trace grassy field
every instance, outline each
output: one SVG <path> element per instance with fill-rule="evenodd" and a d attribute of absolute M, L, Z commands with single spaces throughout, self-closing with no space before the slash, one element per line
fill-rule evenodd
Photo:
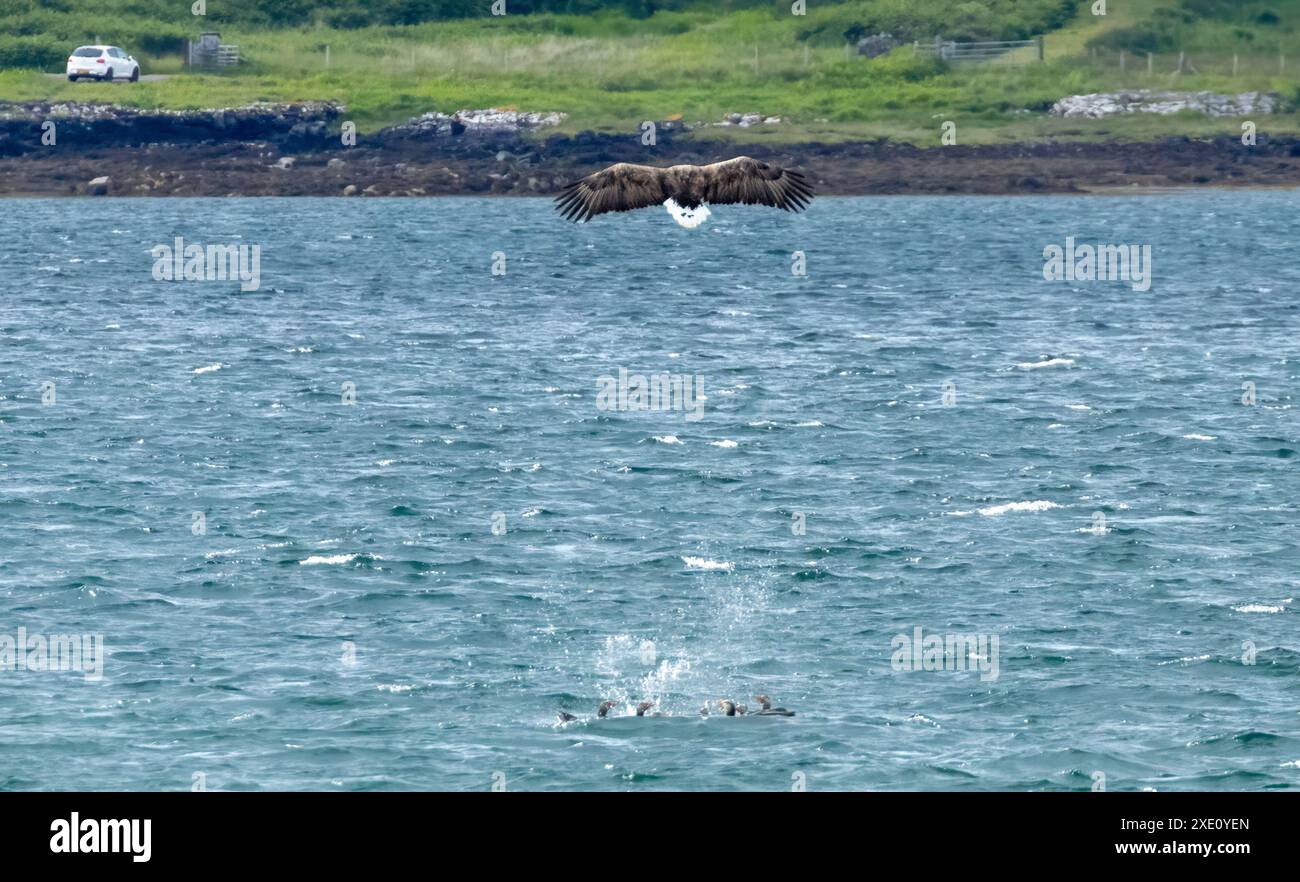
<path fill-rule="evenodd" d="M 70 83 L 34 68 L 0 68 L 0 100 L 103 100 L 145 107 L 197 108 L 254 102 L 339 99 L 363 132 L 427 111 L 493 106 L 569 113 L 562 130 L 636 131 L 641 121 L 681 117 L 688 122 L 713 122 L 730 112 L 756 112 L 784 119 L 781 126 L 714 130 L 708 135 L 786 141 L 883 137 L 923 144 L 937 143 L 942 120 L 957 122 L 959 143 L 1010 142 L 1044 138 L 1142 138 L 1168 134 L 1238 133 L 1241 123 L 1189 114 L 1090 121 L 1055 119 L 1043 112 L 1063 95 L 1128 88 L 1279 92 L 1289 108 L 1300 107 L 1300 0 L 1110 0 L 1105 17 L 1091 14 L 1092 0 L 1058 3 L 1036 0 L 1037 19 L 1024 6 L 918 0 L 854 0 L 792 16 L 786 2 L 726 12 L 694 7 L 640 18 L 609 10 L 586 15 L 520 15 L 340 29 L 319 23 L 295 28 L 221 24 L 223 42 L 238 43 L 247 62 L 228 74 L 192 74 L 177 55 L 132 44 L 165 46 L 193 23 L 110 17 L 85 26 L 115 29 L 80 38 L 116 42 L 141 58 L 146 73 L 173 73 L 167 81 L 130 84 Z M 975 37 L 1022 38 L 1047 29 L 1045 64 L 1015 56 L 987 64 L 952 66 L 913 56 L 910 45 L 871 61 L 852 53 L 847 38 L 881 23 L 897 22 L 899 32 L 920 35 L 942 24 Z M 1269 132 L 1300 132 L 1300 113 L 1290 110 L 1267 120 Z M 75 27 L 75 11 L 51 19 L 46 31 Z"/>

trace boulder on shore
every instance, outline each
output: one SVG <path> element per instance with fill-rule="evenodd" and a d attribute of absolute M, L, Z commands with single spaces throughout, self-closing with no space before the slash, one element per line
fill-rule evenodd
<path fill-rule="evenodd" d="M 87 183 L 85 191 L 87 195 L 101 196 L 107 194 L 112 185 L 112 178 L 109 176 L 100 176 L 93 179 Z"/>
<path fill-rule="evenodd" d="M 1098 93 L 1065 97 L 1055 103 L 1050 112 L 1054 115 L 1064 117 L 1098 118 L 1127 113 L 1148 113 L 1167 115 L 1186 110 L 1201 112 L 1213 117 L 1238 117 L 1253 114 L 1270 114 L 1276 112 L 1279 103 L 1278 96 L 1272 93 L 1252 92 L 1230 95 L 1208 92 L 1186 92 L 1134 90 L 1114 93 Z"/>
<path fill-rule="evenodd" d="M 781 118 L 753 112 L 741 114 L 742 113 L 729 113 L 721 122 L 712 125 L 719 126 L 734 126 L 745 128 L 757 125 L 773 125 L 781 123 Z"/>
<path fill-rule="evenodd" d="M 160 144 L 196 144 L 208 142 L 268 141 L 278 143 L 309 144 L 326 139 L 329 123 L 343 113 L 344 106 L 331 102 L 308 101 L 290 104 L 259 102 L 239 107 L 179 110 L 145 109 L 100 103 L 34 101 L 30 102 L 0 101 L 0 155 L 16 155 L 40 148 L 40 127 L 49 120 L 58 123 L 58 146 L 93 143 L 97 146 L 156 146 Z"/>
<path fill-rule="evenodd" d="M 375 136 L 380 141 L 390 138 L 401 138 L 471 134 L 516 134 L 557 125 L 566 118 L 568 114 L 557 112 L 525 112 L 491 108 L 472 110 L 460 110 L 453 113 L 429 112 L 400 124 L 384 129 Z"/>

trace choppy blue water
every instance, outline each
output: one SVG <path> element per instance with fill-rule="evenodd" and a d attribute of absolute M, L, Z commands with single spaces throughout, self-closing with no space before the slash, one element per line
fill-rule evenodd
<path fill-rule="evenodd" d="M 14 789 L 384 789 L 813 789 L 1090 789 L 1208 789 L 1293 788 L 1300 784 L 1297 491 L 1300 194 L 1275 192 L 1120 198 L 822 198 L 806 216 L 723 206 L 700 232 L 682 231 L 659 209 L 566 227 L 543 200 L 9 200 L 0 223 L 0 634 L 102 634 L 108 648 L 102 679 L 26 668 L 0 672 L 0 787 Z M 1066 240 L 1152 245 L 1153 285 L 1043 281 L 1043 248 Z M 261 246 L 261 285 L 154 281 L 152 246 L 184 240 Z M 706 397 L 699 422 L 673 411 L 611 412 L 597 408 L 598 378 L 619 371 L 699 375 Z M 892 639 L 922 633 L 998 636 L 997 679 L 962 670 L 895 670 Z M 765 692 L 795 718 L 699 718 L 703 701 Z M 600 699 L 616 700 L 615 719 L 590 720 Z M 644 698 L 667 716 L 628 717 Z M 792 275 L 792 251 L 806 252 L 807 276 Z M 581 719 L 557 727 L 559 708 Z"/>

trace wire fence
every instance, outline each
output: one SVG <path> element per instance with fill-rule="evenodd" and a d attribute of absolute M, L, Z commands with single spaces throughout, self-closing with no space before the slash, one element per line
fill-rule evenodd
<path fill-rule="evenodd" d="M 913 42 L 913 55 L 935 57 L 952 63 L 983 62 L 998 60 L 1020 63 L 1044 60 L 1044 38 L 1040 36 L 1032 40 L 964 42 L 936 40 L 932 43 Z"/>
<path fill-rule="evenodd" d="M 1224 77 L 1300 76 L 1300 53 L 1290 57 L 1285 52 L 1273 53 L 1226 51 L 1182 51 L 1162 53 L 1133 52 L 1126 50 L 1093 47 L 1081 61 L 1095 69 L 1114 71 L 1122 74 L 1154 77 L 1188 75 L 1206 75 Z"/>
<path fill-rule="evenodd" d="M 1268 53 L 1256 50 L 1180 51 L 1153 53 L 1091 46 L 1083 55 L 1052 56 L 1044 38 L 1040 36 L 1031 40 L 1007 41 L 963 42 L 938 40 L 913 43 L 913 55 L 938 58 L 953 64 L 976 63 L 1025 64 L 1048 60 L 1065 61 L 1103 71 L 1109 71 L 1136 79 L 1201 75 L 1258 79 L 1263 77 L 1284 76 L 1300 79 L 1300 49 L 1289 56 L 1287 52 Z"/>

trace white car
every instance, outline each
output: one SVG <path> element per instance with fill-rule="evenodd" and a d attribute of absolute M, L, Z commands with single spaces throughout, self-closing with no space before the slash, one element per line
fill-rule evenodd
<path fill-rule="evenodd" d="M 139 80 L 140 68 L 138 61 L 118 47 L 103 45 L 90 45 L 77 48 L 68 58 L 66 72 L 68 79 L 74 82 L 83 77 L 108 81 L 124 77 L 134 82 Z"/>

